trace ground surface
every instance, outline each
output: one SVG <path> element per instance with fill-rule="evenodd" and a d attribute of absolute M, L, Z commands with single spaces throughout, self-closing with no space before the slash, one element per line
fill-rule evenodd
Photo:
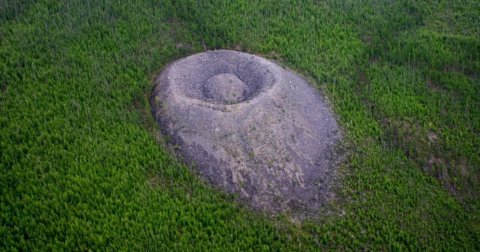
<path fill-rule="evenodd" d="M 22 1 L 0 1 L 0 250 L 57 249 L 99 250 L 105 248 L 139 250 L 145 249 L 170 250 L 202 249 L 207 250 L 250 250 L 380 249 L 480 250 L 479 156 L 480 108 L 480 38 L 480 1 L 279 1 L 221 1 L 214 4 L 207 1 Z M 161 144 L 164 139 L 157 135 L 148 102 L 156 72 L 172 60 L 207 49 L 228 48 L 256 53 L 277 60 L 308 77 L 329 96 L 350 141 L 351 157 L 342 168 L 345 178 L 338 194 L 343 196 L 333 203 L 320 222 L 290 223 L 283 217 L 272 219 L 249 211 L 235 204 L 233 199 L 210 188 L 176 160 Z"/>

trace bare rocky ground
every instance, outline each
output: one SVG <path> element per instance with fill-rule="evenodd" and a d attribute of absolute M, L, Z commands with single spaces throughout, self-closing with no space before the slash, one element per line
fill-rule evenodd
<path fill-rule="evenodd" d="M 152 97 L 153 111 L 156 119 L 164 133 L 170 136 L 178 147 L 179 154 L 189 163 L 193 162 L 199 173 L 213 184 L 229 193 L 236 193 L 253 208 L 274 213 L 290 212 L 299 217 L 313 214 L 333 197 L 332 188 L 338 158 L 335 149 L 341 138 L 340 131 L 332 111 L 322 95 L 302 78 L 272 62 L 257 56 L 234 51 L 218 50 L 198 54 L 175 61 L 165 68 L 156 79 L 156 87 Z"/>

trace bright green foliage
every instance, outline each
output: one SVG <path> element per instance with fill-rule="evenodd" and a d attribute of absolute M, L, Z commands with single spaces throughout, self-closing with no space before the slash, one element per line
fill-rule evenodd
<path fill-rule="evenodd" d="M 480 2 L 475 0 L 459 1 L 267 1 L 96 1 L 86 0 L 56 1 L 22 1 L 0 1 L 0 250 L 104 250 L 274 250 L 362 249 L 375 250 L 480 250 L 480 135 Z M 321 220 L 295 224 L 284 218 L 270 218 L 243 208 L 231 197 L 212 189 L 167 151 L 152 119 L 148 100 L 155 74 L 171 60 L 205 49 L 230 48 L 264 55 L 304 74 L 328 96 L 344 130 L 350 156 L 341 167 L 342 183 L 338 190 L 338 199 L 325 209 L 326 214 Z"/>

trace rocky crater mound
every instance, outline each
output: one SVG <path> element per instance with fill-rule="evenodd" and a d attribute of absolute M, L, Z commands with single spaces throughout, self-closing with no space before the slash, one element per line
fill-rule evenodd
<path fill-rule="evenodd" d="M 276 213 L 287 211 L 303 216 L 313 213 L 333 196 L 331 189 L 337 158 L 334 150 L 341 137 L 335 117 L 322 95 L 302 78 L 272 62 L 257 56 L 234 51 L 218 50 L 196 54 L 173 62 L 162 71 L 156 79 L 156 86 L 152 99 L 153 113 L 164 134 L 168 134 L 178 147 L 179 154 L 189 163 L 193 162 L 196 170 L 214 185 L 228 192 L 237 194 L 253 208 Z"/>

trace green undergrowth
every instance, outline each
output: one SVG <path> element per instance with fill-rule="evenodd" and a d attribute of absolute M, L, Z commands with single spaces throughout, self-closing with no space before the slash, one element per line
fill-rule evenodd
<path fill-rule="evenodd" d="M 480 157 L 480 97 L 480 4 L 475 1 L 225 1 L 40 1 L 0 2 L 0 250 L 240 250 L 294 250 L 303 251 L 325 249 L 362 250 L 479 250 L 480 230 Z M 170 61 L 203 50 L 221 48 L 241 50 L 269 57 L 305 75 L 329 98 L 344 130 L 350 154 L 340 169 L 343 179 L 335 200 L 330 207 L 333 211 L 319 220 L 294 223 L 283 217 L 271 217 L 252 212 L 236 203 L 233 196 L 217 192 L 176 159 L 166 148 L 150 113 L 149 98 L 155 74 Z"/>

